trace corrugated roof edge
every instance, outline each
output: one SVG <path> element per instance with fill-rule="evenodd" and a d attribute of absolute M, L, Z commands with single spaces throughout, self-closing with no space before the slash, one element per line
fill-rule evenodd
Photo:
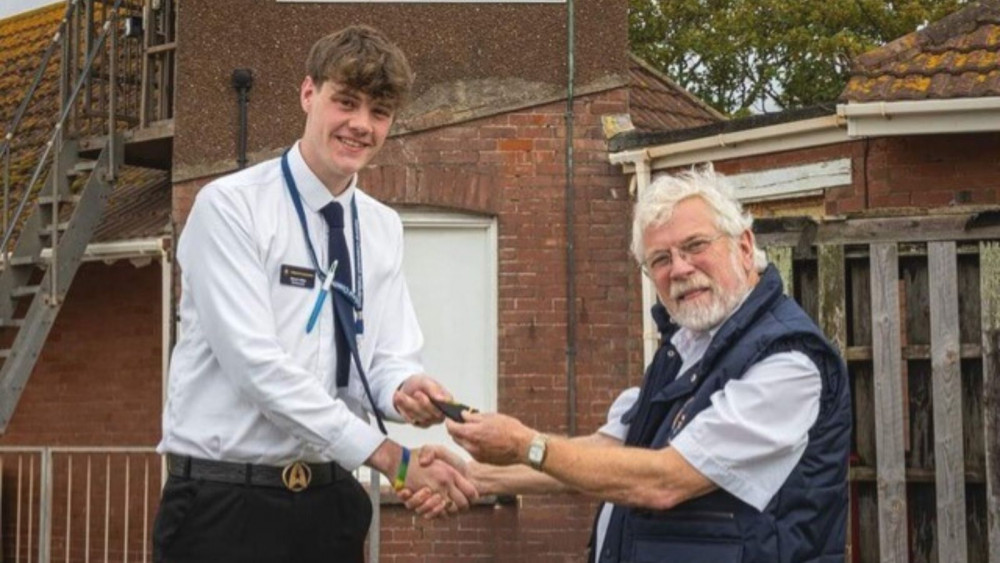
<path fill-rule="evenodd" d="M 741 131 L 836 114 L 836 104 L 831 102 L 790 110 L 754 115 L 743 118 L 729 120 L 698 127 L 678 130 L 650 132 L 641 132 L 633 131 L 620 133 L 612 138 L 609 143 L 610 153 L 651 146 L 668 144 Z"/>

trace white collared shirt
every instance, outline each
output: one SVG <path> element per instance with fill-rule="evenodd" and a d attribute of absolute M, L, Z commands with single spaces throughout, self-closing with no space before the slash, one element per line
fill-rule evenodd
<path fill-rule="evenodd" d="M 279 158 L 213 181 L 199 192 L 179 242 L 176 256 L 182 271 L 180 338 L 172 354 L 167 402 L 163 413 L 163 437 L 157 451 L 218 460 L 282 465 L 294 460 L 336 461 L 351 471 L 361 465 L 386 438 L 359 416 L 362 408 L 370 408 L 353 361 L 349 386 L 338 393 L 335 380 L 336 351 L 331 297 L 326 300 L 315 329 L 308 335 L 305 328 L 323 283 L 317 274 L 311 289 L 281 282 L 282 265 L 315 270 L 304 235 L 282 174 Z M 356 266 L 350 200 L 355 197 L 359 216 L 364 288 L 364 335 L 359 341 L 359 350 L 377 407 L 390 419 L 400 420 L 392 404 L 393 391 L 408 377 L 421 371 L 422 336 L 402 273 L 403 229 L 397 213 L 356 188 L 356 177 L 337 199 L 345 208 L 345 232 L 353 270 Z M 289 164 L 302 200 L 310 238 L 321 268 L 327 264 L 327 225 L 318 210 L 335 199 L 306 165 L 296 144 L 289 152 Z"/>
<path fill-rule="evenodd" d="M 818 368 L 810 358 L 802 352 L 791 351 L 771 355 L 750 366 L 741 378 L 731 380 L 710 396 L 711 405 L 696 415 L 669 444 L 688 462 L 713 483 L 759 510 L 763 510 L 783 484 L 800 459 L 808 443 L 808 433 L 818 416 L 822 384 Z M 679 373 L 683 374 L 701 360 L 717 330 L 697 334 L 681 327 L 671 340 L 683 362 Z"/>

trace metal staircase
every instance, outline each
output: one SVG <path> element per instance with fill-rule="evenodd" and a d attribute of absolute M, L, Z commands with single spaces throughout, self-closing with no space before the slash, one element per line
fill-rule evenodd
<path fill-rule="evenodd" d="M 132 160 L 148 165 L 150 151 L 163 153 L 163 137 L 172 135 L 173 3 L 167 0 L 68 0 L 64 16 L 34 79 L 7 130 L 0 153 L 9 172 L 17 130 L 40 84 L 55 73 L 46 71 L 55 51 L 60 50 L 60 111 L 27 183 L 10 186 L 10 173 L 5 174 L 4 197 L 4 232 L 0 255 L 0 423 L 0 436 L 6 430 L 90 242 L 98 226 L 129 149 L 136 155 Z M 20 200 L 11 214 L 10 197 L 16 191 Z"/>

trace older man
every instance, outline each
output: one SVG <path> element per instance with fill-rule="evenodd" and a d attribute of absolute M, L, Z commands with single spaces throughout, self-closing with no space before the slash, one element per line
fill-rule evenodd
<path fill-rule="evenodd" d="M 597 538 L 590 559 L 604 563 L 624 561 L 746 562 L 841 561 L 844 555 L 847 503 L 846 486 L 851 420 L 847 372 L 841 357 L 797 304 L 783 294 L 780 277 L 756 246 L 751 223 L 721 176 L 708 169 L 655 180 L 636 204 L 632 249 L 644 272 L 654 281 L 661 303 L 652 310 L 661 334 L 661 345 L 647 371 L 638 400 L 621 419 L 629 428 L 622 446 L 598 447 L 542 434 L 507 416 L 466 413 L 465 424 L 448 423 L 450 434 L 478 460 L 496 465 L 526 464 L 579 491 L 615 505 L 601 510 L 607 535 Z"/>

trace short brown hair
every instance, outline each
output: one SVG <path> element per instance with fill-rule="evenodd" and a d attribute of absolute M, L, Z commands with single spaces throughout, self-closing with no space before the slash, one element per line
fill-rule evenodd
<path fill-rule="evenodd" d="M 312 47 L 307 58 L 306 71 L 318 88 L 328 79 L 350 88 L 364 93 L 374 99 L 388 104 L 398 110 L 407 100 L 413 81 L 413 73 L 402 51 L 377 30 L 367 26 L 355 25 L 330 34 L 317 41 Z"/>

